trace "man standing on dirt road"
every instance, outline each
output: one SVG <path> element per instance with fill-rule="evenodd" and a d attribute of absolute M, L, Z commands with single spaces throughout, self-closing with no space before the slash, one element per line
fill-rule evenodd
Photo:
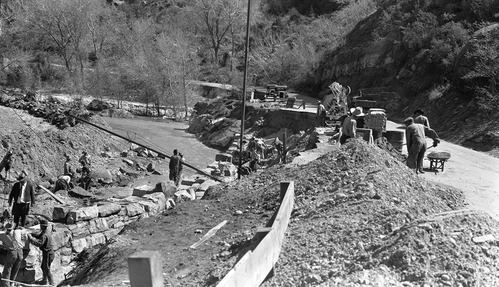
<path fill-rule="evenodd" d="M 41 267 L 43 275 L 43 279 L 40 283 L 43 285 L 47 284 L 52 285 L 54 284 L 52 274 L 50 268 L 51 263 L 54 259 L 54 255 L 52 233 L 52 229 L 48 221 L 43 218 L 40 222 L 41 233 L 34 236 L 28 233 L 28 237 L 31 243 L 40 248 L 42 252 L 42 260 Z"/>
<path fill-rule="evenodd" d="M 169 166 L 169 179 L 173 181 L 174 181 L 175 185 L 177 185 L 178 181 L 179 171 L 180 161 L 180 157 L 178 154 L 178 150 L 174 148 L 173 155 L 170 159 Z"/>
<path fill-rule="evenodd" d="M 177 180 L 175 183 L 176 187 L 177 185 L 177 188 L 182 180 L 183 163 L 185 162 L 185 159 L 182 153 L 179 153 L 180 160 L 179 163 L 178 171 Z"/>
<path fill-rule="evenodd" d="M 424 115 L 424 111 L 421 109 L 417 109 L 413 114 L 414 119 L 414 123 L 422 124 L 428 128 L 430 128 L 430 126 L 428 118 L 425 116 Z"/>
<path fill-rule="evenodd" d="M 416 169 L 416 173 L 424 173 L 423 168 L 423 161 L 424 155 L 427 149 L 426 136 L 427 136 L 433 139 L 433 146 L 436 147 L 440 141 L 436 132 L 433 130 L 421 124 L 414 123 L 414 118 L 410 117 L 404 120 L 404 124 L 406 125 L 406 131 L 405 131 L 408 154 L 407 162 L 407 166 L 412 169 Z"/>
<path fill-rule="evenodd" d="M 326 116 L 326 110 L 324 105 L 323 105 L 322 101 L 318 101 L 318 105 L 316 114 L 317 126 L 321 127 L 325 127 L 326 126 L 325 122 Z"/>
<path fill-rule="evenodd" d="M 18 175 L 18 182 L 15 183 L 9 195 L 8 203 L 9 205 L 13 204 L 12 209 L 12 214 L 14 218 L 14 228 L 17 228 L 19 225 L 24 227 L 26 222 L 26 217 L 29 212 L 30 206 L 34 205 L 35 201 L 34 191 L 34 187 L 32 183 L 28 178 L 28 172 L 24 170 Z"/>
<path fill-rule="evenodd" d="M 15 281 L 23 258 L 23 249 L 24 245 L 22 239 L 23 233 L 24 231 L 20 229 L 13 230 L 13 227 L 11 223 L 7 223 L 5 226 L 5 233 L 0 233 L 0 249 L 5 251 L 6 253 L 4 260 L 4 268 L 2 274 L 2 278 L 10 280 Z M 4 284 L 0 284 L 0 286 L 4 286 L 8 287 L 12 285 L 10 282 L 3 281 Z"/>

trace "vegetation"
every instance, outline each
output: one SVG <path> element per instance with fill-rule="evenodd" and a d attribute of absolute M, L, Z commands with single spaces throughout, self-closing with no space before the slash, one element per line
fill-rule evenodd
<path fill-rule="evenodd" d="M 86 93 L 114 98 L 119 102 L 132 99 L 155 105 L 158 112 L 161 105 L 173 107 L 177 117 L 190 103 L 192 94 L 190 80 L 195 79 L 242 85 L 247 0 L 154 0 L 148 1 L 60 0 L 0 1 L 0 84 L 14 86 L 24 89 L 55 89 L 75 93 Z M 466 75 L 456 76 L 455 65 L 474 33 L 497 19 L 499 0 L 444 1 L 386 0 L 331 0 L 309 1 L 287 0 L 252 0 L 250 56 L 248 80 L 250 84 L 263 85 L 270 83 L 284 84 L 303 91 L 317 90 L 317 68 L 333 53 L 347 44 L 347 36 L 360 23 L 375 14 L 381 16 L 378 27 L 373 27 L 377 39 L 364 39 L 368 41 L 390 38 L 401 56 L 399 65 L 425 67 L 436 75 L 427 75 L 431 84 L 439 85 L 453 81 L 470 88 L 483 107 L 497 105 L 497 37 L 481 41 L 480 49 L 471 49 L 467 57 L 477 63 Z"/>

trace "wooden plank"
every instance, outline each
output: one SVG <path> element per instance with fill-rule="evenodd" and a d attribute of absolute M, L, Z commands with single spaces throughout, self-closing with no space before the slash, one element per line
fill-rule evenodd
<path fill-rule="evenodd" d="M 199 241 L 194 244 L 189 247 L 193 249 L 194 249 L 200 245 L 213 236 L 214 236 L 217 231 L 227 223 L 227 220 L 225 220 L 207 232 Z"/>
<path fill-rule="evenodd" d="M 65 202 L 56 195 L 46 188 L 40 185 L 38 187 L 40 188 L 46 192 L 53 198 L 58 202 L 62 204 L 65 204 Z"/>
<path fill-rule="evenodd" d="M 272 269 L 278 259 L 293 207 L 294 201 L 294 182 L 282 182 L 281 188 L 286 187 L 287 191 L 278 210 L 270 232 L 264 236 L 262 240 L 254 250 L 246 253 L 236 265 L 227 274 L 219 283 L 217 287 L 230 287 L 234 286 L 243 287 L 255 287 L 260 285 Z"/>

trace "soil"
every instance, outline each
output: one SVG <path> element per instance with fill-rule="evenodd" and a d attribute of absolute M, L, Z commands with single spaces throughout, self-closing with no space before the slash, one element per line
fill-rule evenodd
<path fill-rule="evenodd" d="M 468 207 L 469 190 L 451 188 L 452 184 L 477 184 L 477 197 L 482 196 L 484 190 L 493 190 L 497 174 L 489 157 L 478 157 L 474 154 L 460 156 L 464 152 L 442 142 L 440 151 L 450 151 L 452 156 L 443 173 L 418 175 L 409 170 L 400 160 L 384 150 L 356 140 L 342 147 L 321 144 L 317 150 L 306 152 L 302 149 L 291 165 L 279 165 L 258 171 L 238 181 L 218 185 L 207 191 L 203 200 L 179 203 L 176 207 L 155 218 L 147 218 L 128 226 L 111 244 L 83 252 L 67 283 L 72 285 L 97 286 L 128 286 L 127 257 L 139 250 L 159 250 L 162 255 L 165 286 L 214 286 L 244 253 L 258 243 L 255 229 L 265 225 L 278 207 L 279 181 L 295 180 L 296 201 L 282 250 L 273 274 L 263 286 L 498 286 L 499 224 L 487 214 Z M 19 121 L 11 109 L 2 108 L 0 115 L 4 130 L 8 131 L 10 145 L 15 145 L 26 156 L 19 161 L 32 168 L 39 161 L 49 163 L 58 153 L 67 150 L 56 139 L 66 135 L 77 148 L 66 148 L 76 156 L 79 149 L 87 148 L 96 154 L 106 146 L 120 148 L 116 139 L 81 125 L 57 131 L 40 120 L 20 112 L 25 121 Z M 213 237 L 195 249 L 188 248 L 212 228 L 224 220 L 229 221 Z M 461 173 L 464 167 L 457 159 L 468 160 L 469 173 Z M 31 130 L 36 130 L 41 143 L 27 141 L 33 135 Z M 106 167 L 112 162 L 103 158 L 96 161 L 99 166 Z M 474 243 L 483 235 L 492 235 L 493 239 L 479 243 Z M 427 180 L 438 179 L 449 186 L 436 185 Z M 143 134 L 152 141 L 156 134 Z M 142 122 L 131 126 L 144 126 Z"/>

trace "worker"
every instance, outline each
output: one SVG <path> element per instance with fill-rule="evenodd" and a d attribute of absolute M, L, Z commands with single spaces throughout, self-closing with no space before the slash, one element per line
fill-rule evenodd
<path fill-rule="evenodd" d="M 342 125 L 341 132 L 340 140 L 340 144 L 344 144 L 345 143 L 347 139 L 356 137 L 357 129 L 357 118 L 364 116 L 363 110 L 362 107 L 356 107 L 352 112 L 352 114 L 345 119 Z"/>
<path fill-rule="evenodd" d="M 6 252 L 4 260 L 4 268 L 2 274 L 2 278 L 11 280 L 15 282 L 23 257 L 23 250 L 24 244 L 22 238 L 25 232 L 22 228 L 17 229 L 13 229 L 13 225 L 10 223 L 5 224 L 5 232 L 0 234 L 0 249 Z M 4 281 L 2 286 L 11 286 L 11 282 L 6 282 Z"/>
<path fill-rule="evenodd" d="M 326 126 L 325 122 L 326 116 L 326 109 L 322 102 L 323 101 L 318 101 L 318 103 L 316 115 L 317 126 L 321 127 L 325 127 Z"/>
<path fill-rule="evenodd" d="M 425 115 L 424 117 L 424 112 L 422 109 L 418 109 L 413 113 L 414 123 L 422 124 L 428 128 L 430 128 L 430 126 L 428 118 Z"/>
<path fill-rule="evenodd" d="M 177 180 L 175 184 L 178 187 L 182 180 L 183 163 L 185 162 L 185 159 L 183 154 L 181 153 L 179 153 L 180 160 L 179 163 L 178 171 Z"/>
<path fill-rule="evenodd" d="M 433 139 L 433 146 L 436 147 L 440 141 L 436 132 L 433 130 L 421 124 L 414 123 L 414 118 L 410 117 L 406 119 L 405 118 L 404 123 L 406 127 L 406 131 L 405 131 L 408 154 L 407 162 L 407 166 L 412 169 L 415 169 L 416 173 L 424 173 L 423 166 L 423 159 L 427 148 L 426 137 L 427 136 Z"/>
<path fill-rule="evenodd" d="M 259 153 L 255 149 L 250 152 L 250 157 L 251 159 L 249 163 L 250 170 L 254 172 L 257 171 L 259 162 L 260 162 L 260 158 L 261 158 Z"/>
<path fill-rule="evenodd" d="M 42 268 L 43 278 L 40 283 L 43 285 L 50 284 L 48 285 L 53 285 L 53 278 L 51 273 L 50 266 L 54 258 L 55 253 L 53 248 L 52 229 L 48 221 L 44 219 L 40 219 L 40 226 L 41 232 L 37 235 L 28 234 L 28 238 L 31 243 L 40 248 L 42 255 L 41 270 Z"/>
<path fill-rule="evenodd" d="M 35 201 L 34 191 L 34 187 L 32 183 L 28 178 L 28 173 L 25 169 L 18 175 L 18 182 L 15 183 L 9 195 L 8 203 L 10 207 L 12 203 L 12 214 L 14 218 L 14 228 L 16 228 L 20 225 L 21 226 L 25 226 L 26 220 L 26 216 L 28 215 L 30 207 L 34 205 Z"/>
<path fill-rule="evenodd" d="M 178 181 L 179 170 L 180 162 L 180 158 L 178 154 L 178 150 L 174 148 L 173 155 L 170 159 L 169 166 L 169 179 L 173 181 L 176 185 Z"/>
<path fill-rule="evenodd" d="M 82 166 L 82 177 L 84 177 L 90 174 L 91 164 L 91 160 L 90 155 L 86 152 L 88 151 L 83 151 L 82 155 L 79 160 L 79 162 Z"/>

